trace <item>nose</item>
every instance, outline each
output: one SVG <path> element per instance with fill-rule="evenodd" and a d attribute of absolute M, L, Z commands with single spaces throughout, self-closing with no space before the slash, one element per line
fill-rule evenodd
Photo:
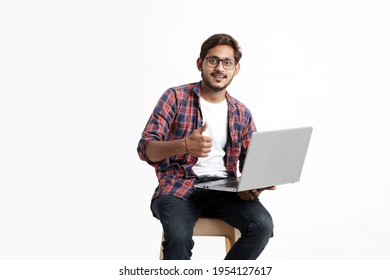
<path fill-rule="evenodd" d="M 219 70 L 221 73 L 223 69 L 224 71 L 223 62 L 222 60 L 219 60 L 218 64 L 215 66 L 215 69 Z"/>

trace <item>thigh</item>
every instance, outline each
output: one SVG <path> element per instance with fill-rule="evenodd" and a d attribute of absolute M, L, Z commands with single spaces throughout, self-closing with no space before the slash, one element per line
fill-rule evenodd
<path fill-rule="evenodd" d="M 152 203 L 152 210 L 155 216 L 159 219 L 162 224 L 165 233 L 182 233 L 186 232 L 192 235 L 192 231 L 195 224 L 200 214 L 200 206 L 196 203 L 190 200 L 185 200 L 178 198 L 174 196 L 167 196 L 163 195 L 155 199 Z"/>
<path fill-rule="evenodd" d="M 240 198 L 236 193 L 220 193 L 215 196 L 209 209 L 208 215 L 211 216 L 222 219 L 231 225 L 239 229 L 241 232 L 246 230 L 249 225 L 255 225 L 259 227 L 264 227 L 264 231 L 269 231 L 273 229 L 273 225 L 272 218 L 270 214 L 260 201 L 257 199 L 250 201 L 245 201 Z"/>

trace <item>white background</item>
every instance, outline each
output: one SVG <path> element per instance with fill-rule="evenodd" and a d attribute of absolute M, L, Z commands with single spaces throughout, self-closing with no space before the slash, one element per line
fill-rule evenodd
<path fill-rule="evenodd" d="M 390 2 L 385 0 L 279 1 L 172 1 L 79 1 L 1 1 L 0 9 L 0 259 L 158 259 L 161 234 L 160 222 L 153 218 L 149 209 L 150 198 L 157 183 L 153 168 L 138 159 L 136 148 L 142 130 L 158 98 L 169 87 L 200 80 L 195 63 L 204 40 L 214 33 L 230 33 L 240 42 L 243 52 L 240 73 L 234 80 L 228 91 L 251 109 L 259 130 L 313 125 L 314 131 L 300 183 L 262 194 L 262 200 L 275 219 L 275 235 L 260 258 L 267 259 L 390 259 L 390 211 L 389 200 L 390 116 L 387 96 L 390 92 Z M 194 259 L 218 259 L 223 257 L 224 245 L 220 238 L 197 238 Z"/>

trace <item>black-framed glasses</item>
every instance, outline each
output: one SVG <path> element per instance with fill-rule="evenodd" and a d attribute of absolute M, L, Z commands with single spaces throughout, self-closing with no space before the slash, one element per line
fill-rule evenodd
<path fill-rule="evenodd" d="M 205 60 L 207 65 L 211 67 L 217 67 L 222 60 L 222 64 L 225 70 L 231 70 L 235 68 L 236 62 L 232 60 L 228 59 L 222 59 L 212 56 L 214 57 L 207 57 L 203 59 Z"/>

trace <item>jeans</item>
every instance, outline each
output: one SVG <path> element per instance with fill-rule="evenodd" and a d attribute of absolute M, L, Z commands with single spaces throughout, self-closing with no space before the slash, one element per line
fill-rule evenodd
<path fill-rule="evenodd" d="M 152 210 L 161 223 L 164 231 L 163 253 L 164 259 L 179 260 L 187 260 L 191 258 L 194 242 L 192 238 L 194 225 L 200 216 L 208 217 L 219 218 L 241 231 L 241 236 L 228 253 L 225 258 L 227 260 L 252 260 L 257 259 L 266 246 L 269 240 L 273 235 L 273 224 L 271 216 L 258 199 L 251 201 L 243 201 L 236 193 L 197 189 L 186 201 L 173 196 L 161 196 L 155 199 L 152 203 Z"/>

